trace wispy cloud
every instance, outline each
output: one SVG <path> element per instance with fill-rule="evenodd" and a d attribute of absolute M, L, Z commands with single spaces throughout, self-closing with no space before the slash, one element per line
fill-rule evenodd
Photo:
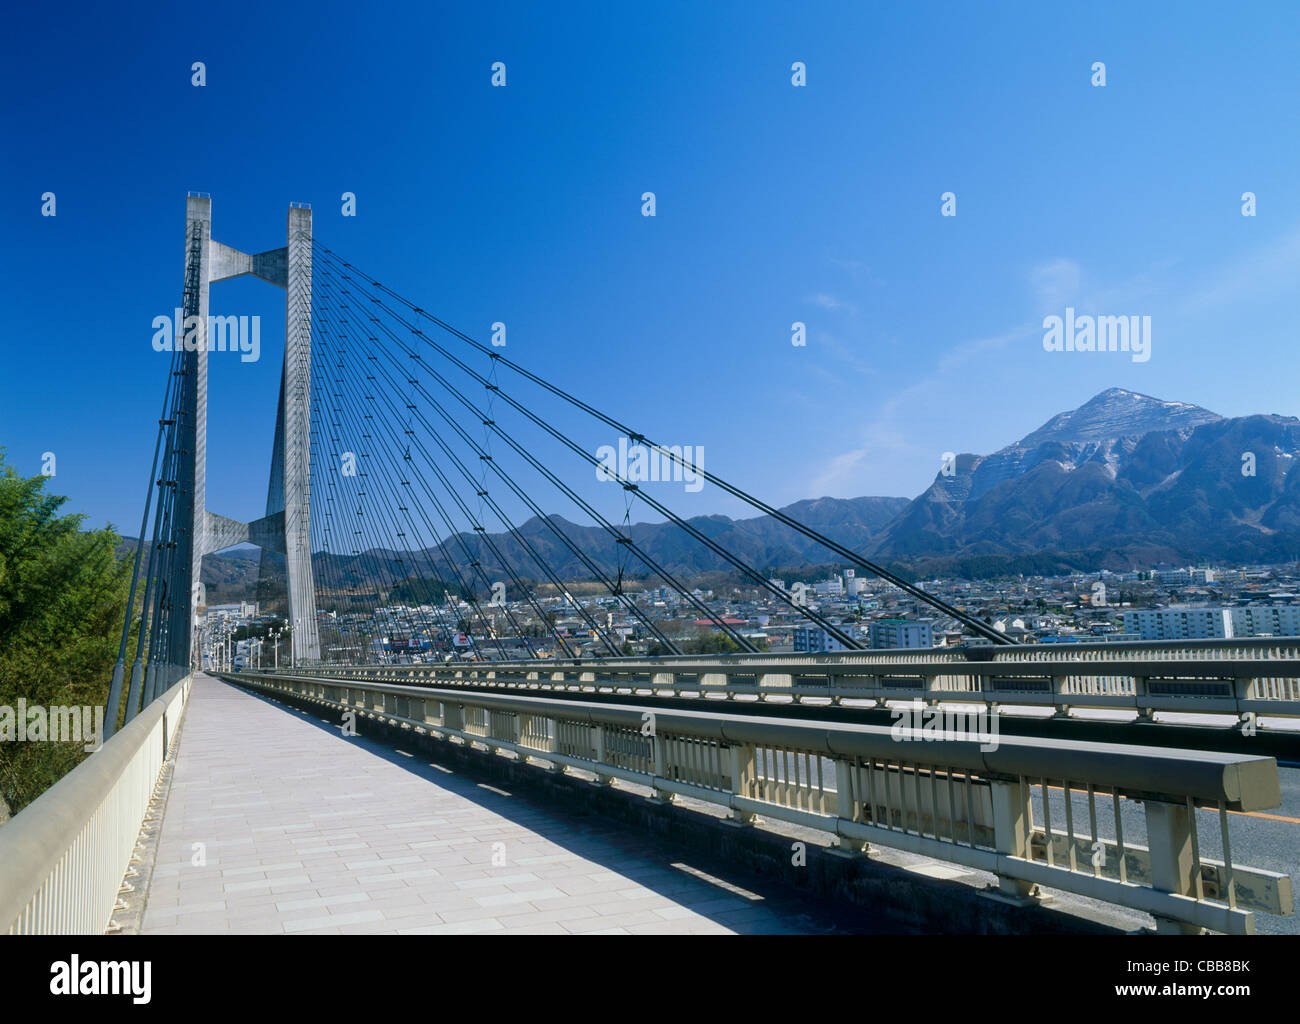
<path fill-rule="evenodd" d="M 821 308 L 837 312 L 845 312 L 851 315 L 857 315 L 858 307 L 850 301 L 840 299 L 830 293 L 820 292 L 810 297 L 810 301 Z"/>
<path fill-rule="evenodd" d="M 952 348 L 939 359 L 937 367 L 940 374 L 946 374 L 977 358 L 1006 349 L 1011 343 L 1025 340 L 1039 332 L 1039 328 L 1033 324 L 1023 324 L 999 335 L 962 342 Z"/>
<path fill-rule="evenodd" d="M 879 371 L 869 363 L 862 359 L 854 349 L 840 339 L 826 331 L 816 331 L 813 337 L 814 343 L 824 347 L 829 354 L 839 362 L 847 366 L 856 372 L 866 376 L 877 376 Z"/>
<path fill-rule="evenodd" d="M 1036 266 L 1030 272 L 1030 284 L 1034 291 L 1038 305 L 1050 310 L 1054 310 L 1076 301 L 1079 295 L 1082 279 L 1081 269 L 1078 263 L 1068 258 L 1059 258 Z"/>
<path fill-rule="evenodd" d="M 1214 270 L 1201 281 L 1200 286 L 1184 290 L 1185 299 L 1175 307 L 1178 314 L 1188 316 L 1199 314 L 1250 298 L 1273 295 L 1283 292 L 1294 294 L 1297 279 L 1300 275 L 1300 224 L 1246 255 Z"/>
<path fill-rule="evenodd" d="M 903 458 L 910 459 L 930 458 L 932 454 L 909 440 L 897 426 L 878 420 L 867 425 L 863 445 L 834 456 L 824 463 L 812 480 L 810 494 L 816 495 L 841 494 L 860 489 L 862 480 L 872 472 L 872 462 Z"/>
<path fill-rule="evenodd" d="M 869 265 L 862 261 L 850 258 L 845 260 L 834 256 L 828 256 L 827 259 L 830 265 L 846 273 L 853 279 L 860 282 L 877 285 L 884 283 L 874 275 Z"/>

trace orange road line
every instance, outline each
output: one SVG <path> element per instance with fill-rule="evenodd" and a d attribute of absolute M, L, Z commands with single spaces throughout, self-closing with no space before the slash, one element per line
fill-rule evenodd
<path fill-rule="evenodd" d="M 1289 823 L 1300 824 L 1300 818 L 1289 817 L 1261 812 L 1248 812 L 1230 811 L 1229 813 L 1240 815 L 1267 819 L 1285 822 Z"/>

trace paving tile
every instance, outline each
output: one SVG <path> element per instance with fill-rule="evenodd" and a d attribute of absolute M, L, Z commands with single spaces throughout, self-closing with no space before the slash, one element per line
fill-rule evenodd
<path fill-rule="evenodd" d="M 531 903 L 563 895 L 558 889 L 550 888 L 527 890 L 502 894 L 475 897 L 476 902 L 485 907 L 501 907 L 526 903 Z"/>
<path fill-rule="evenodd" d="M 367 893 L 351 893 L 325 897 L 316 897 L 282 901 L 278 901 L 273 905 L 278 912 L 286 912 L 312 908 L 327 908 L 342 905 L 361 903 L 369 903 L 372 897 Z"/>
<path fill-rule="evenodd" d="M 426 926 L 419 926 L 399 930 L 398 934 L 408 935 L 415 934 L 471 934 L 504 930 L 499 922 L 491 918 Z"/>

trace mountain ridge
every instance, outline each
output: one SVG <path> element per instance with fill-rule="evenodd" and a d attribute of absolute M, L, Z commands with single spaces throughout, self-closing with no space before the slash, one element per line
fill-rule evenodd
<path fill-rule="evenodd" d="M 881 556 L 1016 554 L 1104 547 L 1162 546 L 1194 556 L 1213 557 L 1244 546 L 1273 551 L 1277 535 L 1300 528 L 1299 479 L 1289 473 L 1300 453 L 1300 419 L 1271 415 L 1226 418 L 1199 406 L 1163 400 L 1112 387 L 989 456 L 962 454 L 884 530 L 870 550 Z"/>
<path fill-rule="evenodd" d="M 959 453 L 916 498 L 880 496 L 803 498 L 779 510 L 850 548 L 887 564 L 926 567 L 1060 565 L 1135 567 L 1158 559 L 1292 560 L 1300 551 L 1300 474 L 1290 472 L 1300 459 L 1300 419 L 1268 413 L 1228 418 L 1201 407 L 1112 386 L 991 454 Z M 388 564 L 372 582 L 392 582 L 413 571 L 448 577 L 448 560 L 471 579 L 470 560 L 498 579 L 507 561 L 523 576 L 542 577 L 525 546 L 509 533 L 488 534 L 491 544 L 468 530 L 416 555 L 417 567 L 394 551 L 353 556 L 314 556 L 328 573 L 359 581 L 375 575 L 376 554 Z M 820 545 L 767 515 L 738 519 L 716 514 L 693 517 L 686 522 L 756 569 L 828 565 L 837 560 Z M 589 569 L 556 537 L 547 522 L 564 532 L 606 574 L 646 575 L 647 567 L 598 526 L 584 526 L 554 514 L 522 522 L 518 531 L 563 579 L 592 578 Z M 670 573 L 685 576 L 735 569 L 670 523 L 634 523 L 630 528 L 631 539 Z M 209 568 L 205 559 L 204 578 L 229 589 L 241 573 L 227 565 Z"/>

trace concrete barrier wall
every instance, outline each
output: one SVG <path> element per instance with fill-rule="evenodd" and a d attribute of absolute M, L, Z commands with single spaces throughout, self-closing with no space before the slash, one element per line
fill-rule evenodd
<path fill-rule="evenodd" d="M 178 726 L 193 680 L 188 675 L 146 708 L 99 749 L 0 829 L 0 928 L 10 934 L 102 934 L 107 927 L 161 769 Z"/>

